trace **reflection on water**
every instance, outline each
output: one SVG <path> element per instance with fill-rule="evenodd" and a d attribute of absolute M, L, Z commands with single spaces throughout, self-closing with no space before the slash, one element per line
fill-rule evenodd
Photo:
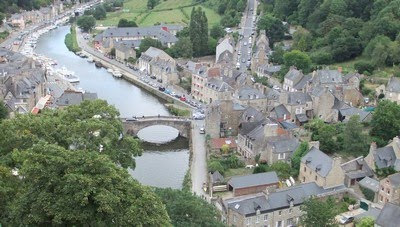
<path fill-rule="evenodd" d="M 150 126 L 143 129 L 139 131 L 137 135 L 140 139 L 145 141 L 147 142 L 161 144 L 169 142 L 173 140 L 178 137 L 179 133 L 180 132 L 176 129 L 168 126 L 158 125 L 154 125 L 156 126 Z"/>
<path fill-rule="evenodd" d="M 80 77 L 80 82 L 77 86 L 87 91 L 97 93 L 98 97 L 105 100 L 110 104 L 115 106 L 119 110 L 122 117 L 140 116 L 170 115 L 164 105 L 163 101 L 142 90 L 134 85 L 124 80 L 115 78 L 108 73 L 105 69 L 96 68 L 94 64 L 69 52 L 64 43 L 65 36 L 69 31 L 69 26 L 62 26 L 43 35 L 38 41 L 37 46 L 35 51 L 57 61 L 59 67 L 65 66 L 66 67 Z M 130 172 L 134 178 L 138 179 L 143 184 L 161 187 L 167 187 L 180 188 L 183 180 L 184 175 L 188 167 L 188 159 L 187 140 L 179 140 L 160 146 L 149 146 L 144 144 L 144 150 L 149 152 L 144 152 L 142 156 L 136 158 L 136 169 Z M 177 130 L 160 126 L 155 126 L 150 129 L 145 129 L 141 131 L 142 138 L 147 141 L 170 141 L 177 137 Z M 166 151 L 160 152 L 163 148 L 169 149 Z"/>

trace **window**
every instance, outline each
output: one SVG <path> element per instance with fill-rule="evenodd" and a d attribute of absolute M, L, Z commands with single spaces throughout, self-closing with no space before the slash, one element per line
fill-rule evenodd
<path fill-rule="evenodd" d="M 390 195 L 390 189 L 387 189 L 387 194 Z"/>
<path fill-rule="evenodd" d="M 264 221 L 267 221 L 268 219 L 268 215 L 266 213 L 264 216 Z"/>
<path fill-rule="evenodd" d="M 380 202 L 383 202 L 383 196 L 380 196 Z"/>
<path fill-rule="evenodd" d="M 285 159 L 285 153 L 279 153 L 278 156 L 279 161 L 280 160 Z"/>
<path fill-rule="evenodd" d="M 286 225 L 289 226 L 290 226 L 294 224 L 293 219 L 294 218 L 289 218 L 287 221 Z"/>
<path fill-rule="evenodd" d="M 289 209 L 289 214 L 293 213 L 292 212 L 292 209 Z"/>
<path fill-rule="evenodd" d="M 236 215 L 233 215 L 233 222 L 236 223 L 237 219 Z"/>
<path fill-rule="evenodd" d="M 251 219 L 252 218 L 246 218 L 246 225 L 250 225 Z"/>
<path fill-rule="evenodd" d="M 384 191 L 384 187 L 382 185 L 381 190 Z"/>
<path fill-rule="evenodd" d="M 304 172 L 306 172 L 306 167 L 304 167 Z"/>
<path fill-rule="evenodd" d="M 282 221 L 277 221 L 276 223 L 276 227 L 282 227 Z"/>
<path fill-rule="evenodd" d="M 305 182 L 305 177 L 303 177 L 303 182 Z"/>
<path fill-rule="evenodd" d="M 256 217 L 256 223 L 259 223 L 259 219 L 260 219 L 258 214 Z"/>
<path fill-rule="evenodd" d="M 282 211 L 279 211 L 278 214 L 281 215 L 282 213 Z"/>
<path fill-rule="evenodd" d="M 318 179 L 317 175 L 316 177 L 315 175 L 315 181 L 319 180 Z"/>

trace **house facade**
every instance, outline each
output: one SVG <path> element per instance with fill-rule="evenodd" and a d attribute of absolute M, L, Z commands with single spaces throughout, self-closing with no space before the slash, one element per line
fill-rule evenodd
<path fill-rule="evenodd" d="M 380 180 L 379 184 L 378 199 L 378 203 L 382 204 L 389 203 L 400 204 L 400 173 L 396 173 L 396 174 L 389 175 L 389 176 L 381 180 Z"/>

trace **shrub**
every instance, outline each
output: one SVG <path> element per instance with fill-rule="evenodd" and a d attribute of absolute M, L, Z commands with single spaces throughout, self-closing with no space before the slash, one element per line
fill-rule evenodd
<path fill-rule="evenodd" d="M 361 190 L 366 199 L 370 201 L 374 201 L 375 193 L 371 190 L 367 188 L 361 187 L 360 188 Z"/>
<path fill-rule="evenodd" d="M 364 74 L 367 72 L 371 74 L 372 74 L 375 68 L 374 64 L 372 62 L 364 60 L 363 60 L 356 62 L 354 65 L 354 67 L 359 73 Z"/>
<path fill-rule="evenodd" d="M 326 51 L 318 51 L 311 53 L 311 55 L 310 56 L 313 63 L 321 65 L 327 64 L 331 64 L 333 60 L 332 58 L 332 54 L 330 52 Z"/>

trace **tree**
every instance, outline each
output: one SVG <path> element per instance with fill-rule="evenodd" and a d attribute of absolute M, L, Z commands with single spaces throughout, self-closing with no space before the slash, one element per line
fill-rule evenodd
<path fill-rule="evenodd" d="M 180 38 L 176 44 L 169 49 L 169 53 L 172 57 L 177 58 L 181 57 L 184 58 L 191 58 L 193 55 L 193 49 L 192 44 L 189 38 L 187 37 L 182 37 L 184 38 Z"/>
<path fill-rule="evenodd" d="M 375 223 L 374 219 L 371 217 L 367 216 L 367 217 L 360 218 L 362 219 L 358 221 L 355 226 L 358 227 L 374 227 L 374 223 Z"/>
<path fill-rule="evenodd" d="M 94 101 L 85 101 L 78 105 L 70 106 L 61 110 L 47 110 L 38 115 L 17 115 L 15 118 L 4 120 L 0 123 L 0 145 L 1 149 L 0 156 L 0 163 L 12 168 L 17 167 L 13 161 L 12 156 L 14 149 L 25 150 L 42 141 L 52 144 L 57 144 L 65 149 L 78 150 L 82 150 L 88 152 L 100 152 L 108 157 L 117 164 L 124 168 L 135 168 L 135 163 L 134 156 L 141 155 L 142 151 L 139 141 L 130 136 L 125 135 L 121 137 L 123 131 L 122 124 L 118 117 L 119 113 L 113 106 L 109 106 L 104 100 L 96 100 Z"/>
<path fill-rule="evenodd" d="M 275 171 L 280 179 L 288 179 L 291 175 L 292 171 L 291 166 L 287 163 L 280 161 L 274 163 L 269 167 L 269 171 Z"/>
<path fill-rule="evenodd" d="M 163 49 L 162 43 L 158 40 L 150 38 L 144 38 L 141 42 L 139 47 L 139 51 L 136 53 L 139 54 L 146 51 L 150 47 L 154 47 L 159 49 Z"/>
<path fill-rule="evenodd" d="M 230 148 L 229 145 L 225 144 L 221 147 L 222 154 L 223 153 L 224 154 L 228 154 L 230 152 Z"/>
<path fill-rule="evenodd" d="M 301 70 L 305 73 L 309 72 L 311 68 L 311 60 L 309 56 L 305 53 L 298 50 L 293 50 L 283 55 L 284 63 L 286 67 L 296 66 L 297 69 Z"/>
<path fill-rule="evenodd" d="M 257 23 L 257 29 L 260 30 L 265 30 L 267 35 L 268 36 L 271 43 L 271 45 L 276 42 L 280 41 L 284 38 L 285 34 L 288 30 L 288 28 L 284 26 L 282 22 L 277 18 L 268 13 L 265 13 L 259 20 Z"/>
<path fill-rule="evenodd" d="M 210 36 L 215 39 L 217 40 L 222 37 L 224 37 L 226 33 L 222 26 L 220 24 L 217 24 L 213 25 L 213 26 L 210 31 Z"/>
<path fill-rule="evenodd" d="M 400 106 L 393 102 L 386 100 L 382 100 L 384 101 L 380 101 L 372 117 L 371 124 L 371 128 L 370 135 L 379 139 L 385 142 L 387 142 L 392 139 L 399 134 L 400 128 Z"/>
<path fill-rule="evenodd" d="M 301 27 L 297 29 L 293 36 L 293 48 L 302 51 L 308 51 L 311 49 L 312 45 L 312 36 L 310 32 L 305 29 Z"/>
<path fill-rule="evenodd" d="M 366 73 L 372 74 L 375 68 L 374 64 L 369 61 L 365 60 L 360 60 L 354 64 L 354 67 L 358 72 L 359 73 L 363 74 Z"/>
<path fill-rule="evenodd" d="M 106 10 L 103 5 L 100 5 L 96 7 L 93 14 L 94 18 L 98 20 L 105 19 L 106 17 Z"/>
<path fill-rule="evenodd" d="M 307 226 L 330 227 L 336 226 L 335 215 L 336 217 L 335 207 L 331 198 L 326 201 L 322 201 L 317 198 L 310 198 L 303 203 L 303 206 L 301 206 L 301 210 L 306 213 L 301 217 L 301 221 L 302 225 Z"/>
<path fill-rule="evenodd" d="M 77 24 L 83 31 L 87 32 L 89 31 L 95 26 L 96 22 L 95 18 L 92 16 L 82 16 L 77 19 Z"/>
<path fill-rule="evenodd" d="M 8 116 L 8 110 L 3 101 L 0 101 L 0 123 L 4 118 L 5 120 Z"/>
<path fill-rule="evenodd" d="M 131 225 L 141 225 L 145 226 L 158 225 L 168 225 L 169 219 L 164 206 L 158 198 L 147 188 L 142 186 L 128 174 L 127 170 L 118 167 L 105 155 L 95 152 L 86 152 L 82 150 L 67 150 L 55 144 L 49 144 L 45 142 L 40 142 L 25 150 L 14 150 L 13 158 L 20 167 L 19 172 L 21 186 L 18 195 L 13 199 L 10 214 L 10 225 L 54 225 L 81 226 L 85 225 L 104 226 L 116 225 L 120 226 Z"/>
<path fill-rule="evenodd" d="M 118 27 L 138 27 L 135 21 L 131 20 L 133 21 L 127 21 L 129 20 L 123 18 L 121 19 L 120 19 L 118 23 Z"/>
<path fill-rule="evenodd" d="M 161 199 L 166 206 L 167 211 L 169 216 L 171 220 L 172 225 L 177 227 L 184 226 L 224 226 L 219 220 L 219 214 L 215 207 L 205 201 L 199 197 L 194 195 L 190 192 L 186 191 L 176 190 L 168 188 L 166 189 L 156 188 L 155 192 Z"/>
<path fill-rule="evenodd" d="M 344 130 L 343 137 L 343 149 L 345 153 L 357 155 L 362 155 L 366 156 L 368 154 L 369 144 L 366 135 L 362 132 L 363 128 L 358 115 L 353 115 L 355 116 L 350 117 L 349 121 L 348 121 Z"/>
<path fill-rule="evenodd" d="M 308 142 L 304 141 L 306 142 L 302 142 L 293 154 L 291 158 L 291 165 L 293 170 L 295 170 L 296 176 L 299 174 L 300 165 L 302 157 L 304 157 L 307 153 L 309 150 L 309 146 Z"/>
<path fill-rule="evenodd" d="M 280 64 L 278 65 L 284 64 L 284 60 L 283 57 L 285 53 L 285 52 L 282 46 L 280 45 L 274 47 L 274 50 L 271 56 L 271 61 L 276 64 Z"/>
<path fill-rule="evenodd" d="M 147 5 L 148 9 L 152 9 L 157 5 L 159 4 L 160 0 L 148 0 L 147 3 Z"/>
<path fill-rule="evenodd" d="M 306 128 L 311 130 L 312 133 L 311 138 L 314 141 L 319 141 L 320 143 L 320 149 L 325 152 L 328 153 L 332 153 L 338 150 L 338 146 L 336 142 L 336 137 L 341 133 L 338 133 L 334 125 L 327 124 L 325 123 L 320 119 L 315 119 L 310 122 L 306 124 Z"/>
<path fill-rule="evenodd" d="M 208 171 L 213 173 L 213 172 L 217 171 L 221 173 L 222 174 L 224 173 L 225 169 L 222 165 L 218 160 L 213 160 L 208 162 Z"/>
<path fill-rule="evenodd" d="M 193 8 L 191 14 L 191 18 L 189 26 L 189 34 L 190 40 L 192 44 L 193 50 L 193 55 L 196 56 L 202 56 L 208 53 L 208 23 L 207 18 L 204 11 L 203 11 L 201 7 L 197 7 L 199 8 Z"/>

